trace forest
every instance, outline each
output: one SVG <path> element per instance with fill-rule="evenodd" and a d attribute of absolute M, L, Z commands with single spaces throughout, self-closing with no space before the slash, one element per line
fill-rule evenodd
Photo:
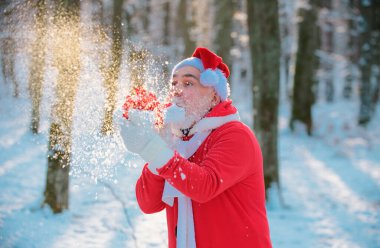
<path fill-rule="evenodd" d="M 229 79 L 230 97 L 238 109 L 242 121 L 252 129 L 262 148 L 267 208 L 273 247 L 380 247 L 380 120 L 379 109 L 380 87 L 380 0 L 281 0 L 275 1 L 253 0 L 172 0 L 1 0 L 0 5 L 0 57 L 1 61 L 0 94 L 0 247 L 167 247 L 166 227 L 164 214 L 146 215 L 139 210 L 134 193 L 134 185 L 143 166 L 141 158 L 127 151 L 123 145 L 114 122 L 114 114 L 135 86 L 143 87 L 157 95 L 161 102 L 167 98 L 172 67 L 179 61 L 190 56 L 196 47 L 207 47 L 223 58 L 231 71 Z"/>

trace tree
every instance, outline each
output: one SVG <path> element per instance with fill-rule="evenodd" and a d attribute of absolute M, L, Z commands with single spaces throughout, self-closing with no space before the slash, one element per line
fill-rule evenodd
<path fill-rule="evenodd" d="M 364 126 L 368 124 L 372 118 L 375 108 L 378 89 L 378 82 L 373 86 L 371 82 L 374 75 L 375 67 L 379 71 L 380 61 L 380 18 L 380 1 L 375 0 L 373 1 L 353 1 L 353 6 L 357 8 L 360 14 L 359 37 L 359 69 L 361 73 L 360 102 L 360 109 L 358 123 Z"/>
<path fill-rule="evenodd" d="M 50 39 L 52 43 L 53 63 L 58 72 L 56 90 L 56 102 L 52 108 L 51 117 L 52 120 L 49 133 L 48 158 L 48 166 L 46 182 L 44 204 L 48 204 L 55 214 L 69 208 L 69 176 L 72 140 L 71 138 L 72 124 L 72 118 L 74 107 L 74 102 L 78 81 L 80 69 L 80 31 L 79 24 L 80 0 L 57 0 L 55 8 L 53 28 Z"/>
<path fill-rule="evenodd" d="M 278 157 L 277 145 L 278 129 L 277 131 L 278 119 L 279 89 L 280 69 L 280 43 L 279 28 L 278 5 L 277 1 L 247 1 L 248 23 L 253 74 L 254 79 L 252 84 L 254 101 L 253 105 L 254 109 L 253 117 L 254 121 L 254 130 L 262 148 L 264 163 L 264 176 L 266 190 L 274 183 L 279 184 Z"/>
<path fill-rule="evenodd" d="M 215 34 L 214 29 L 215 25 L 214 24 L 215 19 L 214 16 L 215 13 L 214 8 L 214 0 L 193 0 L 188 8 L 190 8 L 192 12 L 192 19 L 194 22 L 194 26 L 192 32 L 197 46 L 203 46 L 208 47 L 212 49 L 214 44 L 213 43 L 213 38 Z"/>
<path fill-rule="evenodd" d="M 224 62 L 232 68 L 232 63 L 231 56 L 230 52 L 233 45 L 233 39 L 231 35 L 232 31 L 232 25 L 235 8 L 235 1 L 227 0 L 214 0 L 214 4 L 216 9 L 215 18 L 214 25 L 215 23 L 216 35 L 214 41 L 215 50 L 218 55 L 222 57 Z"/>
<path fill-rule="evenodd" d="M 356 71 L 357 66 L 359 59 L 359 38 L 357 26 L 358 26 L 358 17 L 357 19 L 358 14 L 356 9 L 353 5 L 353 1 L 350 1 L 349 6 L 349 24 L 348 22 L 349 28 L 349 33 L 348 31 L 349 36 L 348 49 L 347 56 L 349 61 L 348 70 L 345 80 L 343 91 L 343 95 L 346 99 L 350 99 L 353 94 L 353 85 L 358 79 Z"/>
<path fill-rule="evenodd" d="M 319 40 L 317 24 L 317 13 L 315 0 L 310 0 L 308 6 L 300 9 L 301 22 L 299 24 L 299 28 L 298 49 L 296 57 L 296 65 L 294 82 L 292 100 L 292 107 L 290 125 L 291 130 L 294 130 L 294 124 L 296 120 L 306 125 L 308 135 L 312 135 L 312 121 L 311 108 L 314 102 L 315 97 L 313 92 L 313 88 L 315 83 L 315 74 L 318 63 L 316 55 L 316 51 L 319 46 Z"/>
<path fill-rule="evenodd" d="M 163 25 L 163 45 L 165 46 L 169 46 L 170 42 L 170 1 L 164 1 L 163 4 L 163 12 L 164 16 Z"/>
<path fill-rule="evenodd" d="M 190 33 L 191 29 L 194 24 L 192 20 L 191 19 L 190 11 L 188 11 L 189 7 L 186 0 L 180 0 L 178 7 L 178 9 L 176 19 L 177 28 L 175 29 L 177 33 L 178 37 L 180 37 L 181 41 L 180 42 L 183 46 L 184 47 L 182 56 L 190 56 L 193 52 L 195 48 L 195 42 L 191 37 Z"/>
<path fill-rule="evenodd" d="M 326 101 L 330 102 L 334 101 L 334 95 L 337 90 L 334 85 L 334 67 L 336 63 L 333 56 L 337 54 L 337 46 L 334 47 L 334 39 L 336 39 L 336 31 L 334 31 L 334 26 L 336 25 L 333 18 L 337 19 L 338 15 L 331 1 L 322 1 L 318 3 L 321 8 L 320 25 L 320 41 L 319 54 L 321 54 L 320 67 L 323 72 L 323 80 L 325 84 L 325 91 Z"/>
<path fill-rule="evenodd" d="M 35 39 L 32 45 L 31 52 L 31 59 L 29 73 L 29 91 L 31 99 L 32 105 L 31 125 L 30 128 L 33 133 L 38 133 L 40 118 L 40 106 L 42 95 L 42 87 L 44 79 L 45 62 L 46 32 L 46 17 L 47 13 L 46 8 L 46 4 L 45 0 L 38 0 L 36 3 L 36 13 L 34 17 L 34 25 Z"/>
<path fill-rule="evenodd" d="M 281 57 L 283 65 L 284 75 L 284 89 L 288 89 L 289 85 L 290 68 L 292 53 L 291 45 L 292 39 L 291 41 L 292 35 L 291 31 L 292 29 L 292 17 L 291 13 L 289 13 L 288 7 L 289 1 L 281 0 L 279 2 L 279 18 L 280 26 L 281 46 L 282 44 L 281 51 Z"/>
<path fill-rule="evenodd" d="M 4 78 L 4 82 L 10 81 L 13 85 L 13 96 L 17 97 L 19 94 L 19 84 L 16 78 L 15 72 L 16 42 L 14 35 L 16 18 L 13 17 L 16 13 L 16 8 L 11 5 L 11 1 L 3 1 L 0 5 L 1 14 L 0 17 L 1 30 L 3 33 L 1 41 L 1 46 L 2 62 L 1 60 L 2 67 L 2 71 Z"/>
<path fill-rule="evenodd" d="M 104 82 L 107 93 L 106 100 L 105 113 L 102 127 L 101 131 L 103 135 L 108 134 L 113 131 L 112 126 L 113 128 L 113 113 L 115 109 L 116 103 L 117 86 L 117 82 L 119 78 L 121 64 L 122 54 L 122 24 L 123 4 L 123 0 L 114 0 L 113 5 L 112 32 L 111 57 L 110 67 L 103 66 L 102 73 L 104 77 Z"/>

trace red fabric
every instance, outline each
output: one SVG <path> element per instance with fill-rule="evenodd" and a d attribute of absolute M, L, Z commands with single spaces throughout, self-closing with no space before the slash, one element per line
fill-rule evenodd
<path fill-rule="evenodd" d="M 217 68 L 221 70 L 227 79 L 229 77 L 230 73 L 229 69 L 227 65 L 223 63 L 222 58 L 212 52 L 208 49 L 204 47 L 197 47 L 192 56 L 201 59 L 203 65 L 205 69 L 210 69 L 214 70 Z"/>
<path fill-rule="evenodd" d="M 183 136 L 182 139 L 184 141 L 188 141 L 195 135 L 192 135 L 188 136 Z"/>
<path fill-rule="evenodd" d="M 198 248 L 210 247 L 223 248 L 237 247 L 242 248 L 252 248 L 271 247 L 270 234 L 266 215 L 262 157 L 261 150 L 256 138 L 250 129 L 241 122 L 234 121 L 223 125 L 213 131 L 189 160 L 184 159 L 176 152 L 173 158 L 168 163 L 158 170 L 159 176 L 155 175 L 145 166 L 136 185 L 136 197 L 142 211 L 146 213 L 154 213 L 166 209 L 167 217 L 169 244 L 170 248 L 176 248 L 176 240 L 175 231 L 177 220 L 177 201 L 172 208 L 161 201 L 165 179 L 172 183 L 172 185 L 184 194 L 192 199 L 196 243 Z M 229 112 L 232 108 L 221 108 Z"/>
<path fill-rule="evenodd" d="M 237 112 L 237 109 L 232 105 L 232 101 L 229 99 L 227 99 L 214 107 L 209 113 L 207 113 L 205 117 L 218 117 L 225 116 L 238 113 Z"/>

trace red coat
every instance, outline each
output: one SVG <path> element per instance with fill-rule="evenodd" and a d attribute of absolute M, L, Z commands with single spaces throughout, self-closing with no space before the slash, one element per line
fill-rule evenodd
<path fill-rule="evenodd" d="M 139 206 L 144 213 L 156 213 L 166 208 L 168 229 L 169 248 L 176 248 L 176 226 L 178 213 L 177 209 L 178 205 L 176 200 L 172 208 L 162 201 L 162 197 L 165 179 L 181 192 L 192 199 L 192 203 L 195 231 L 195 236 L 197 248 L 229 248 L 233 247 L 244 248 L 252 248 L 271 247 L 270 236 L 265 207 L 265 191 L 263 175 L 263 166 L 261 150 L 257 140 L 251 130 L 245 125 L 238 121 L 231 121 L 217 128 L 209 135 L 193 156 L 187 160 L 183 158 L 176 152 L 173 158 L 166 164 L 158 170 L 159 176 L 155 175 L 145 166 L 136 185 L 136 195 Z M 227 108 L 222 111 L 233 111 Z M 181 177 L 182 172 L 187 178 Z M 210 116 L 216 116 L 212 112 Z"/>

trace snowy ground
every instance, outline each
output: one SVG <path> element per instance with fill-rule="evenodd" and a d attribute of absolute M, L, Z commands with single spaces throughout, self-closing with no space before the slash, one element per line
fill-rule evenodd
<path fill-rule="evenodd" d="M 77 129 L 74 139 L 74 153 L 76 157 L 70 183 L 70 210 L 58 215 L 53 215 L 48 208 L 40 208 L 44 188 L 46 172 L 47 120 L 42 123 L 42 134 L 32 135 L 28 130 L 30 115 L 27 107 L 29 103 L 24 95 L 19 99 L 11 98 L 7 86 L 1 85 L 0 92 L 0 247 L 167 247 L 166 227 L 164 214 L 145 215 L 140 212 L 135 199 L 134 190 L 135 182 L 141 170 L 142 161 L 130 154 L 115 156 L 124 153 L 117 138 L 111 137 L 106 138 L 94 137 Z M 290 106 L 283 104 L 280 109 L 280 130 L 279 151 L 283 204 L 279 199 L 276 188 L 270 191 L 271 199 L 267 206 L 272 239 L 274 247 L 288 248 L 299 247 L 380 247 L 380 114 L 376 115 L 375 119 L 367 129 L 359 128 L 355 124 L 358 103 L 348 102 L 340 102 L 333 104 L 318 103 L 314 108 L 316 131 L 315 137 L 307 137 L 301 129 L 292 134 L 287 127 Z M 250 113 L 241 113 L 247 117 Z"/>

